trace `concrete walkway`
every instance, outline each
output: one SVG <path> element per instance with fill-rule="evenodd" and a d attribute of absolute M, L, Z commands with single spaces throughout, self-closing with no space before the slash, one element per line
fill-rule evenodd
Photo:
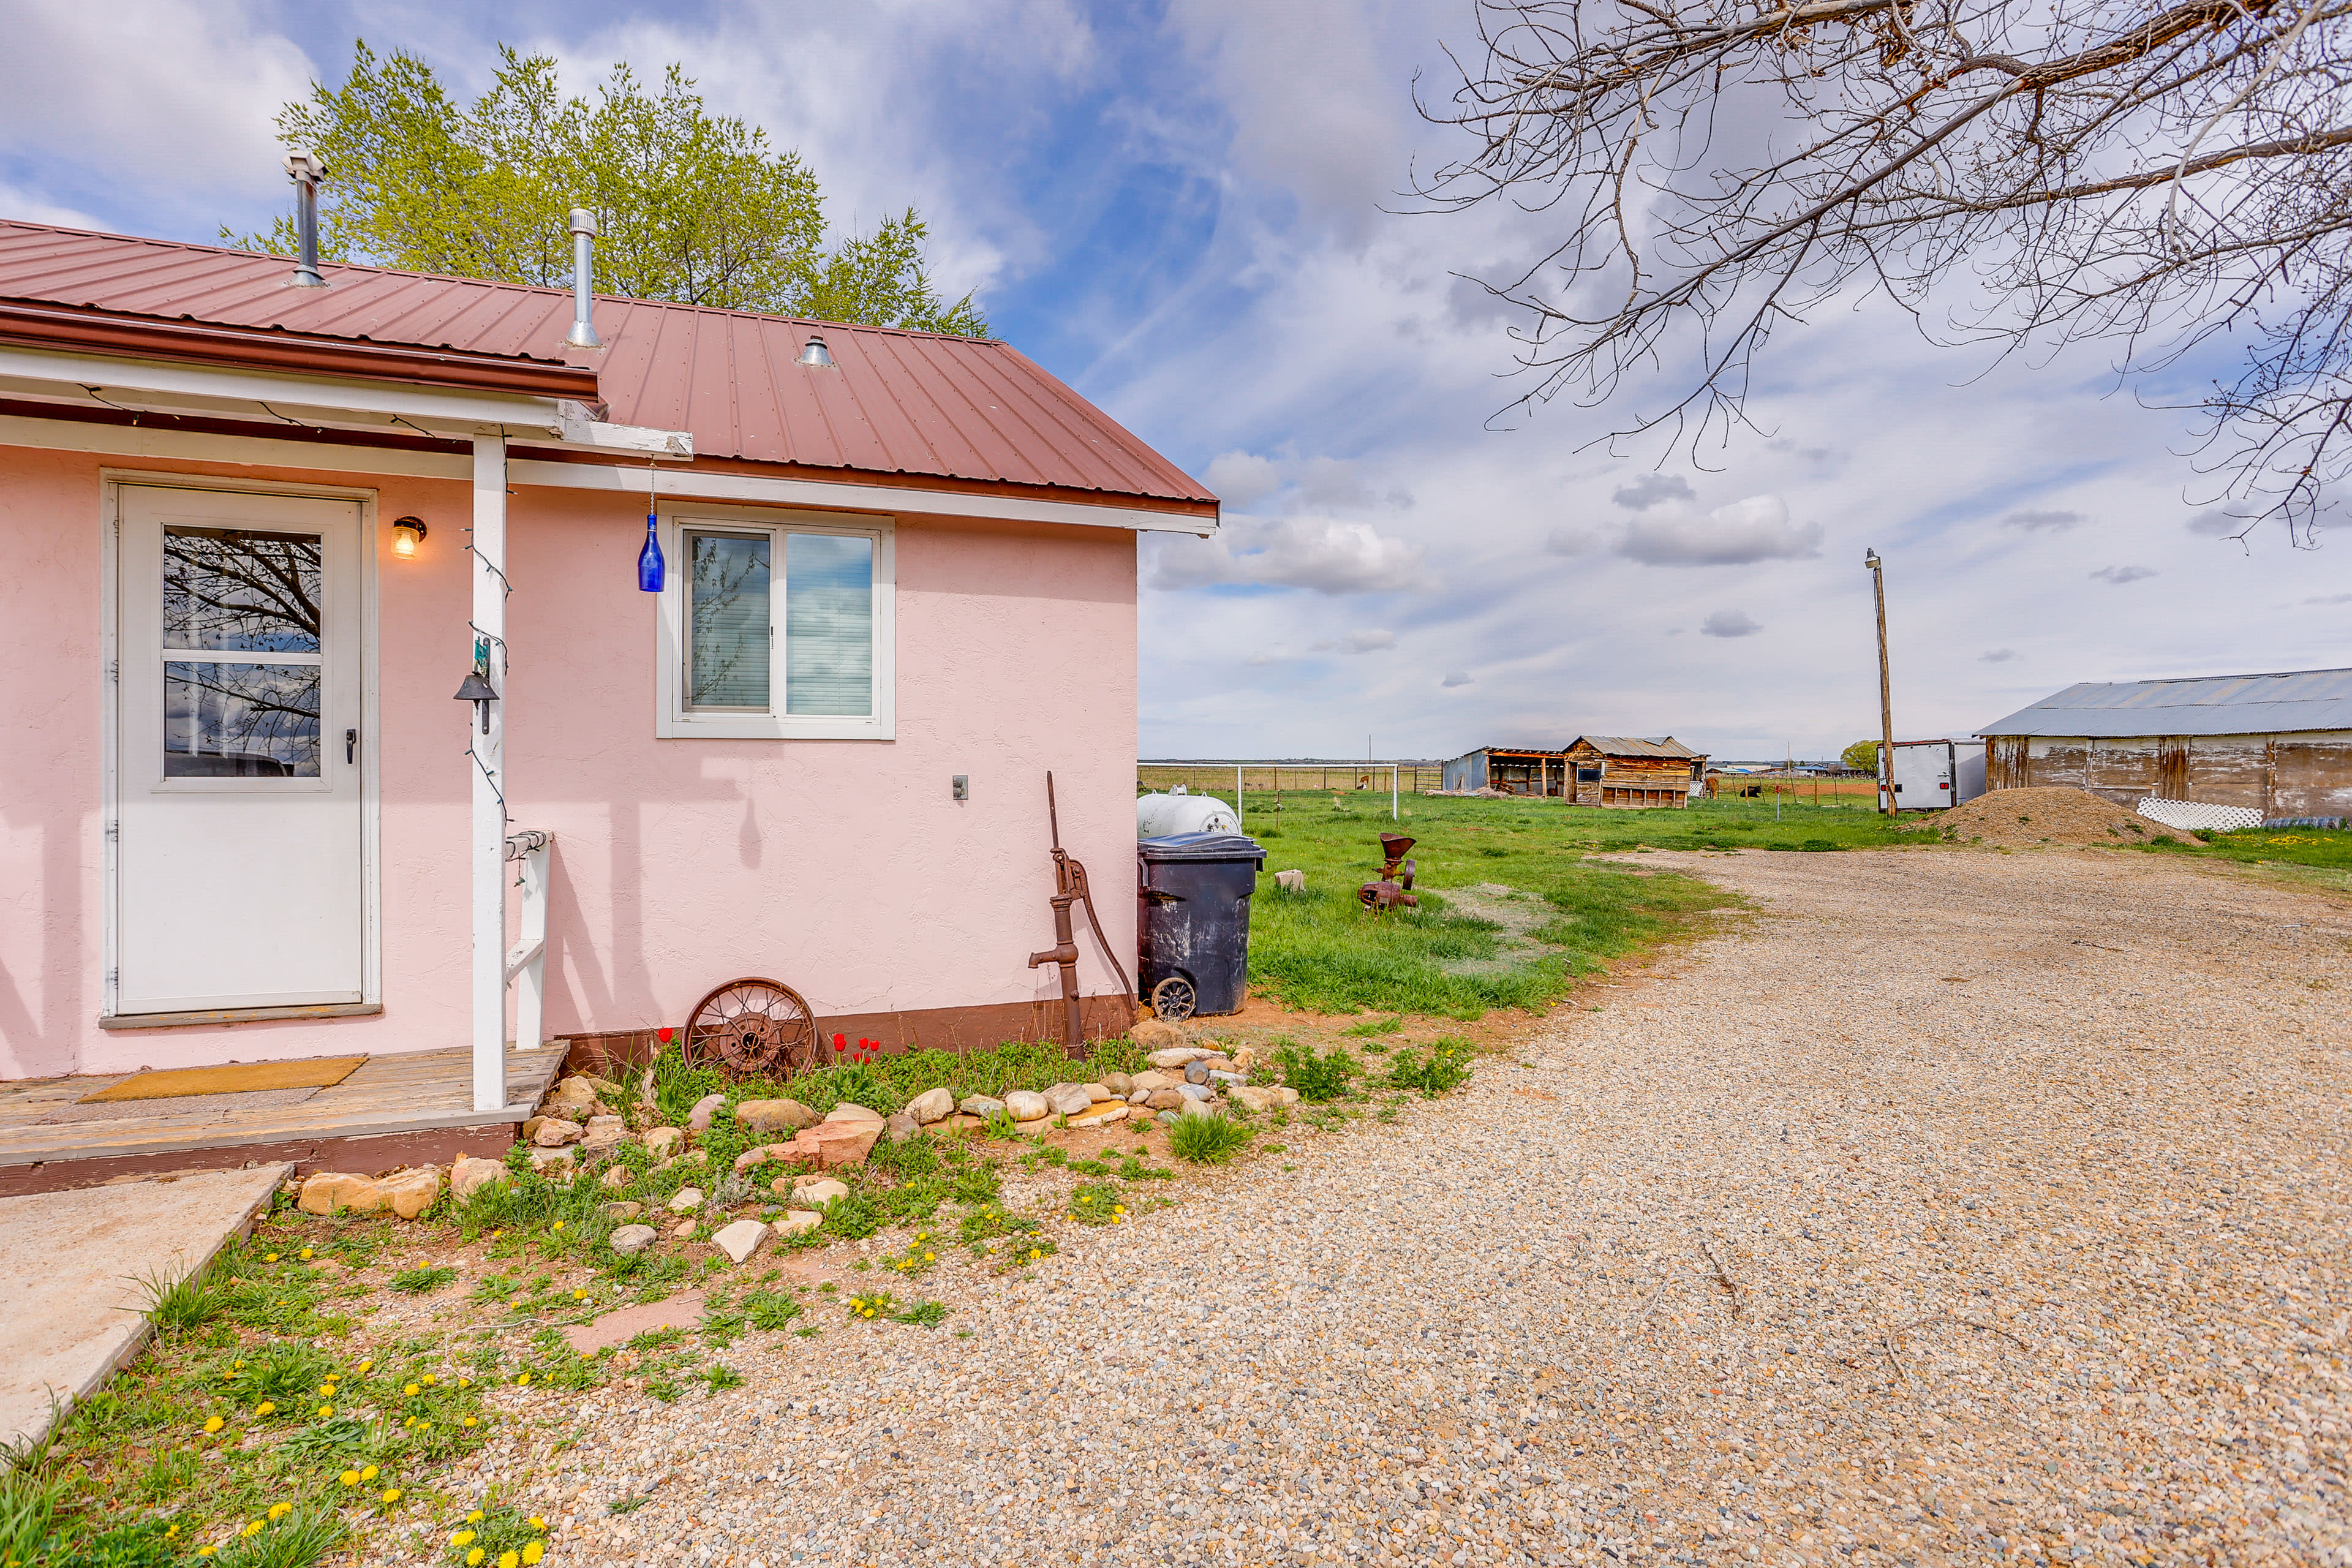
<path fill-rule="evenodd" d="M 0 1199 L 0 1444 L 34 1443 L 45 1436 L 53 1417 L 92 1393 L 141 1350 L 150 1331 L 148 1279 L 173 1282 L 207 1265 L 229 1237 L 244 1231 L 293 1167 L 274 1163 L 251 1169 L 211 1172 L 117 1185 Z"/>

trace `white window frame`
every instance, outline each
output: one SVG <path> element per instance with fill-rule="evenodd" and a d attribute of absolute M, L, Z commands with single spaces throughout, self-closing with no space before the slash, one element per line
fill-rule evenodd
<path fill-rule="evenodd" d="M 667 563 L 657 616 L 656 736 L 662 739 L 895 740 L 895 520 L 684 503 L 659 510 L 658 535 Z M 772 663 L 771 712 L 697 712 L 685 705 L 688 563 L 684 540 L 688 531 L 704 529 L 737 534 L 764 532 L 771 538 L 772 616 L 778 649 L 790 658 L 782 621 L 784 605 L 785 536 L 795 533 L 865 537 L 874 543 L 873 628 L 874 712 L 870 717 L 793 716 L 782 710 L 787 687 L 785 665 Z"/>

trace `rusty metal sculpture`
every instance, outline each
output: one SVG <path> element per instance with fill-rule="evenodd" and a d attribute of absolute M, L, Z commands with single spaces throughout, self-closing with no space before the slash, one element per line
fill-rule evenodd
<path fill-rule="evenodd" d="M 1416 863 L 1404 858 L 1417 840 L 1400 835 L 1383 833 L 1380 836 L 1385 860 L 1379 879 L 1360 885 L 1358 890 L 1359 902 L 1367 910 L 1380 913 L 1397 907 L 1417 907 L 1418 900 L 1412 892 Z"/>
<path fill-rule="evenodd" d="M 810 1008 L 796 992 L 776 981 L 761 977 L 735 979 L 712 990 L 691 1011 L 680 1039 L 683 1060 L 690 1067 L 716 1067 L 734 1076 L 783 1079 L 831 1064 L 829 1051 L 818 1036 Z"/>
<path fill-rule="evenodd" d="M 1120 996 L 1131 996 L 1133 993 L 1125 972 L 1105 936 L 1093 905 L 1085 866 L 1060 847 L 1053 773 L 1046 774 L 1050 830 L 1056 886 L 1050 901 L 1054 910 L 1056 946 L 1031 954 L 1027 965 L 1034 969 L 1048 963 L 1059 965 L 1064 1019 L 1064 1046 L 1076 1049 L 1084 1041 L 1076 973 L 1077 950 L 1070 906 L 1082 901 L 1095 936 L 1105 957 L 1120 980 Z"/>

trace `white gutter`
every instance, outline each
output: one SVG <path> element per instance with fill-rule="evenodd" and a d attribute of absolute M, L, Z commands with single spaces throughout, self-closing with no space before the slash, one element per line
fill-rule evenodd
<path fill-rule="evenodd" d="M 1209 536 L 1218 531 L 1218 520 L 1151 509 L 889 486 L 667 469 L 663 492 L 671 498 L 861 511 L 883 515 L 915 513 L 1003 521 L 1036 521 Z M 450 454 L 283 439 L 259 434 L 247 437 L 0 415 L 0 445 L 162 459 L 321 469 L 342 473 L 464 479 L 470 471 L 467 458 Z M 511 484 L 644 495 L 646 484 L 643 458 L 629 467 L 562 463 L 513 454 L 508 463 Z M 529 440 L 533 447 L 562 445 L 507 426 L 510 441 Z M 636 427 L 607 426 L 604 431 L 634 431 Z"/>

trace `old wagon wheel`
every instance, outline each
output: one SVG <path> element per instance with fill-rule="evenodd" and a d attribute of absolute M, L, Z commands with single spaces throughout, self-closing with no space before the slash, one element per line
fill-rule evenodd
<path fill-rule="evenodd" d="M 799 994 L 772 979 L 749 977 L 728 982 L 707 994 L 691 1012 L 681 1039 L 682 1057 L 688 1066 L 719 1068 L 735 1076 L 764 1076 L 782 1079 L 824 1065 L 812 1012 Z"/>
<path fill-rule="evenodd" d="M 1164 1022 L 1181 1022 L 1192 1016 L 1196 1007 L 1196 996 L 1192 982 L 1181 976 L 1171 976 L 1161 980 L 1153 987 L 1150 996 L 1154 1017 Z"/>

